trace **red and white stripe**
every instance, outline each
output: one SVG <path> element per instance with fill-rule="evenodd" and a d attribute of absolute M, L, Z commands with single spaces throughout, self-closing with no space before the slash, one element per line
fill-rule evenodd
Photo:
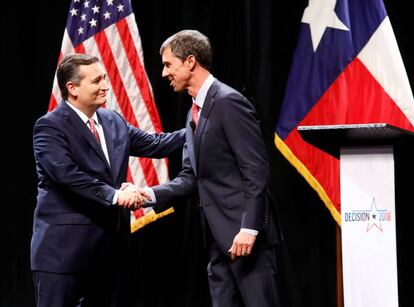
<path fill-rule="evenodd" d="M 127 121 L 136 127 L 139 127 L 148 132 L 162 132 L 162 127 L 153 96 L 153 92 L 144 67 L 144 60 L 140 37 L 133 13 L 130 15 L 93 36 L 77 46 L 73 46 L 66 29 L 64 34 L 59 61 L 66 55 L 76 53 L 86 53 L 100 58 L 106 71 L 110 88 L 108 92 L 108 101 L 106 107 L 121 113 Z M 168 181 L 168 163 L 166 159 L 130 158 L 128 179 L 139 186 L 151 186 Z M 62 98 L 55 75 L 49 106 L 49 111 L 55 108 Z"/>

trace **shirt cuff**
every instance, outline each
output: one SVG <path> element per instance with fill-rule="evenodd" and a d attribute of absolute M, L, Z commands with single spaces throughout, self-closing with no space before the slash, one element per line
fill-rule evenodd
<path fill-rule="evenodd" d="M 245 228 L 241 228 L 241 230 L 240 231 L 244 233 L 250 234 L 252 235 L 257 236 L 259 232 L 256 230 Z"/>
<path fill-rule="evenodd" d="M 117 203 L 119 195 L 119 190 L 116 190 L 112 200 L 112 205 L 115 205 Z"/>

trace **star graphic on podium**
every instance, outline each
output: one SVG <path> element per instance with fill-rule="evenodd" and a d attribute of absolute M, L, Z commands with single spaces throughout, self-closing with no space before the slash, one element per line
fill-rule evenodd
<path fill-rule="evenodd" d="M 367 232 L 373 227 L 375 226 L 377 228 L 382 232 L 383 231 L 382 226 L 378 219 L 379 214 L 378 213 L 377 205 L 376 204 L 375 199 L 373 196 L 370 212 L 370 220 L 368 223 L 367 228 Z"/>

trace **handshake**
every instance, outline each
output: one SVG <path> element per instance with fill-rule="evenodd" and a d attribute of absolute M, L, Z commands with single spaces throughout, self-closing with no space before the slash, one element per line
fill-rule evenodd
<path fill-rule="evenodd" d="M 143 206 L 147 202 L 151 202 L 151 196 L 142 189 L 136 186 L 131 183 L 123 183 L 118 191 L 118 199 L 116 204 L 121 207 L 131 210 L 136 210 Z"/>

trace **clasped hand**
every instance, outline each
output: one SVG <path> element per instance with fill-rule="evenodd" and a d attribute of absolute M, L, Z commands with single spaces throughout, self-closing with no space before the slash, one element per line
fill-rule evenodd
<path fill-rule="evenodd" d="M 123 183 L 119 191 L 117 204 L 122 207 L 131 210 L 136 210 L 140 208 L 146 201 L 151 201 L 151 198 L 145 191 L 131 183 Z"/>

